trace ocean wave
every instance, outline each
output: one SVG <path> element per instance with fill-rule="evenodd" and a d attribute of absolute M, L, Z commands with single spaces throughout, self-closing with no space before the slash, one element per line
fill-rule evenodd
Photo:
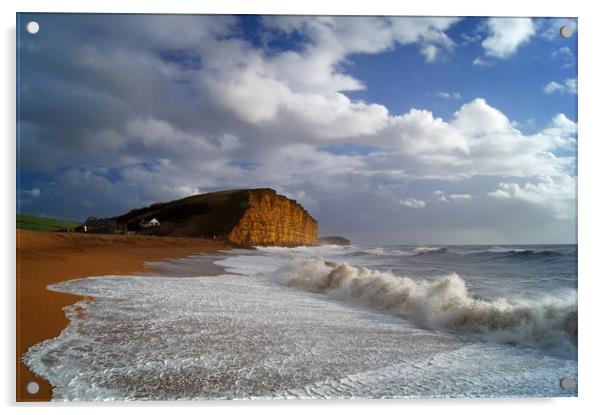
<path fill-rule="evenodd" d="M 531 259 L 550 258 L 564 256 L 561 252 L 549 249 L 540 250 L 532 249 L 508 248 L 497 248 L 496 247 L 487 249 L 470 251 L 459 253 L 463 255 L 480 256 L 498 258 L 523 259 Z"/>
<path fill-rule="evenodd" d="M 364 253 L 375 255 L 387 255 L 390 253 L 387 251 L 382 247 L 374 247 L 372 248 L 367 248 L 357 252 Z"/>
<path fill-rule="evenodd" d="M 346 253 L 346 256 L 352 257 L 373 256 L 379 256 L 377 257 L 386 256 L 392 257 L 403 256 L 410 256 L 415 255 L 415 251 L 408 251 L 379 247 L 374 247 L 370 248 L 355 248 L 357 249 Z"/>
<path fill-rule="evenodd" d="M 391 312 L 422 326 L 433 329 L 443 329 L 480 335 L 489 340 L 555 349 L 561 352 L 574 353 L 576 344 L 577 320 L 576 293 L 571 291 L 562 296 L 541 298 L 537 301 L 497 299 L 492 301 L 476 298 L 469 294 L 464 280 L 453 272 L 434 281 L 419 280 L 361 267 L 357 267 L 344 263 L 339 264 L 329 263 L 317 258 L 296 259 L 278 271 L 283 283 L 315 292 L 327 293 L 337 299 L 350 300 Z"/>
<path fill-rule="evenodd" d="M 444 253 L 448 252 L 448 249 L 445 247 L 438 247 L 424 246 L 421 246 L 414 248 L 414 252 L 416 252 L 416 255 L 420 255 Z"/>
<path fill-rule="evenodd" d="M 425 255 L 448 254 L 457 255 L 480 256 L 486 256 L 498 258 L 514 258 L 518 259 L 523 258 L 527 259 L 536 258 L 558 257 L 563 255 L 562 253 L 554 250 L 547 249 L 543 250 L 514 248 L 503 248 L 495 247 L 486 249 L 470 250 L 466 251 L 461 249 L 450 247 L 421 247 L 414 248 L 415 255 Z"/>
<path fill-rule="evenodd" d="M 530 250 L 515 250 L 505 254 L 505 255 L 515 257 L 552 257 L 561 256 L 563 255 L 559 252 L 551 250 L 544 250 L 540 251 Z"/>

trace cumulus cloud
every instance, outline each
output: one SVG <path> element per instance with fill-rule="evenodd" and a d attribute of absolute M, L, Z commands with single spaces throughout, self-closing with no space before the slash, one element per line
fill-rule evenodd
<path fill-rule="evenodd" d="M 445 34 L 445 30 L 458 21 L 458 18 L 422 17 L 401 17 L 397 18 L 379 17 L 342 17 L 320 16 L 315 17 L 295 16 L 273 16 L 264 18 L 264 22 L 268 25 L 279 29 L 288 34 L 296 32 L 307 36 L 312 42 L 304 51 L 304 57 L 317 53 L 326 54 L 322 58 L 326 63 L 330 60 L 337 60 L 351 53 L 375 53 L 392 49 L 396 44 L 403 45 L 415 43 L 419 45 L 422 53 L 427 61 L 433 61 L 441 49 L 450 50 L 455 46 L 454 42 Z"/>
<path fill-rule="evenodd" d="M 418 200 L 413 198 L 406 198 L 400 200 L 399 203 L 403 206 L 410 208 L 416 209 L 423 208 L 426 206 L 426 202 L 422 200 Z"/>
<path fill-rule="evenodd" d="M 536 32 L 534 22 L 529 18 L 489 18 L 486 25 L 488 33 L 487 37 L 482 42 L 482 46 L 486 57 L 498 59 L 506 59 L 515 54 L 519 47 L 529 41 Z M 472 62 L 476 65 L 489 65 L 491 62 L 479 57 Z"/>
<path fill-rule="evenodd" d="M 574 138 L 577 133 L 577 124 L 571 120 L 563 113 L 559 113 L 554 117 L 549 125 L 540 134 L 546 137 L 555 137 L 559 139 L 558 144 L 559 147 L 565 147 L 574 144 Z"/>
<path fill-rule="evenodd" d="M 446 194 L 444 191 L 438 190 L 432 193 L 436 196 L 436 200 L 440 202 L 444 202 L 444 203 L 452 201 L 458 201 L 469 200 L 473 199 L 473 195 L 466 193 L 458 193 Z"/>
<path fill-rule="evenodd" d="M 499 110 L 491 106 L 483 98 L 477 98 L 471 102 L 463 105 L 455 114 L 454 126 L 466 133 L 472 135 L 480 135 L 500 133 L 513 131 L 511 123 L 507 117 Z"/>
<path fill-rule="evenodd" d="M 461 152 L 468 153 L 468 145 L 466 137 L 456 130 L 447 122 L 440 118 L 433 116 L 432 112 L 425 110 L 420 110 L 412 108 L 408 113 L 398 116 L 390 117 L 388 129 L 383 135 L 384 139 L 389 138 L 389 141 L 384 143 L 405 152 L 416 155 L 430 153 Z"/>
<path fill-rule="evenodd" d="M 458 92 L 446 92 L 442 91 L 435 94 L 437 96 L 442 98 L 451 99 L 461 99 L 462 97 L 462 95 Z"/>
<path fill-rule="evenodd" d="M 473 64 L 477 66 L 485 67 L 490 66 L 494 63 L 493 62 L 489 60 L 487 60 L 481 57 L 478 57 L 473 60 Z"/>
<path fill-rule="evenodd" d="M 217 104 L 239 116 L 241 120 L 256 124 L 266 124 L 279 117 L 286 117 L 313 136 L 328 138 L 343 138 L 374 133 L 384 126 L 389 112 L 384 106 L 351 100 L 341 92 L 365 88 L 361 82 L 337 70 L 337 65 L 351 53 L 376 53 L 392 49 L 397 44 L 418 43 L 428 61 L 433 61 L 438 54 L 439 49 L 451 50 L 455 44 L 442 32 L 458 20 L 443 18 L 401 18 L 397 19 L 381 18 L 351 18 L 275 16 L 263 18 L 266 24 L 287 34 L 300 33 L 311 40 L 298 51 L 289 51 L 268 57 L 262 51 L 242 42 L 232 42 L 223 46 L 228 53 L 214 51 L 210 53 L 208 66 L 214 70 L 201 72 L 198 82 Z"/>
<path fill-rule="evenodd" d="M 498 189 L 489 193 L 491 197 L 502 200 L 507 200 L 516 199 L 530 204 L 539 205 L 547 209 L 551 210 L 558 219 L 568 219 L 574 216 L 576 208 L 575 204 L 576 192 L 576 178 L 566 175 L 561 176 L 543 177 L 538 182 L 527 182 L 523 185 L 513 182 L 504 182 L 500 183 Z"/>
<path fill-rule="evenodd" d="M 449 200 L 445 194 L 445 192 L 441 190 L 435 190 L 433 193 L 433 195 L 435 195 L 436 200 L 444 203 L 449 202 Z"/>
<path fill-rule="evenodd" d="M 430 44 L 426 44 L 421 47 L 421 52 L 425 58 L 427 62 L 434 62 L 437 58 L 439 50 L 436 45 Z"/>
<path fill-rule="evenodd" d="M 557 92 L 561 94 L 577 94 L 577 83 L 576 78 L 567 78 L 563 83 L 559 83 L 554 81 L 550 81 L 549 83 L 545 85 L 543 89 L 544 93 L 548 94 L 552 94 Z"/>

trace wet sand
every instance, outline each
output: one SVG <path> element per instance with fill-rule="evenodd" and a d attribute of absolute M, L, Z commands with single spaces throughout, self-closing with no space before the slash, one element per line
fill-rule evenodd
<path fill-rule="evenodd" d="M 200 253 L 211 254 L 230 247 L 218 242 L 194 238 L 181 238 L 113 235 L 94 235 L 71 233 L 46 233 L 22 230 L 17 230 L 17 292 L 16 351 L 17 373 L 16 400 L 24 402 L 47 401 L 51 399 L 51 386 L 43 379 L 33 374 L 21 361 L 21 357 L 29 347 L 46 339 L 56 337 L 68 323 L 62 308 L 81 300 L 78 296 L 50 291 L 46 287 L 66 280 L 100 275 L 152 273 L 153 269 L 146 267 L 143 263 L 183 257 Z M 27 384 L 33 380 L 40 386 L 40 391 L 33 395 L 26 392 Z"/>

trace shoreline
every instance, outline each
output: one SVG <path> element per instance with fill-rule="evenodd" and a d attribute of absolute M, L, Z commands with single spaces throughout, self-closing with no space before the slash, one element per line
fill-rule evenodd
<path fill-rule="evenodd" d="M 196 254 L 212 254 L 232 247 L 220 242 L 195 238 L 110 235 L 97 235 L 74 233 L 48 233 L 24 230 L 17 230 L 16 331 L 16 402 L 31 402 L 50 401 L 52 394 L 52 388 L 46 380 L 34 374 L 21 360 L 24 353 L 33 345 L 57 336 L 65 328 L 69 321 L 65 315 L 63 308 L 85 298 L 79 296 L 47 290 L 47 286 L 73 279 L 107 275 L 151 274 L 155 271 L 152 266 L 148 267 L 144 263 L 158 262 L 185 257 Z M 36 381 L 41 389 L 34 395 L 27 393 L 27 384 L 32 381 Z"/>

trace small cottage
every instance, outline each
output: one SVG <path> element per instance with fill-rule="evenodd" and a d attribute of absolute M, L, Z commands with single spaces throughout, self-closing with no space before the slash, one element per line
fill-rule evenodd
<path fill-rule="evenodd" d="M 160 222 L 155 218 L 154 218 L 149 221 L 148 222 L 144 220 L 140 220 L 138 224 L 140 228 L 145 228 L 159 226 L 160 224 Z"/>

